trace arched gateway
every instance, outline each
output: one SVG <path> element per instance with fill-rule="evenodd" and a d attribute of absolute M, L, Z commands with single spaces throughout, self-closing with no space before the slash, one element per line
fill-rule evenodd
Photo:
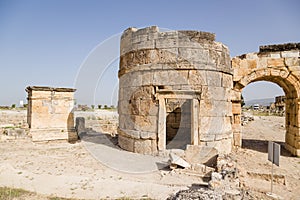
<path fill-rule="evenodd" d="M 233 130 L 234 146 L 241 146 L 241 123 L 240 119 L 241 113 L 241 90 L 250 83 L 258 81 L 269 81 L 277 84 L 284 89 L 286 97 L 286 126 L 285 147 L 294 155 L 300 156 L 300 101 L 299 97 L 300 93 L 300 56 L 299 58 L 300 43 L 290 43 L 288 44 L 261 46 L 259 53 L 250 53 L 239 56 L 232 59 L 232 66 L 234 71 L 233 78 L 234 83 L 232 97 L 233 119 Z"/>

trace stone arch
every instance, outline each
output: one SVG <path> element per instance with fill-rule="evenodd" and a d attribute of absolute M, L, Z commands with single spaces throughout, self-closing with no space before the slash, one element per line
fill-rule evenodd
<path fill-rule="evenodd" d="M 285 45 L 273 45 L 269 46 L 265 46 L 270 51 L 266 51 L 257 53 L 252 53 L 237 57 L 232 59 L 232 65 L 234 72 L 234 85 L 232 95 L 233 119 L 234 145 L 241 146 L 241 109 L 240 98 L 242 90 L 244 87 L 251 83 L 259 81 L 266 81 L 274 83 L 280 86 L 284 90 L 286 97 L 286 124 L 285 147 L 288 150 L 294 155 L 300 156 L 300 97 L 300 80 L 299 72 L 300 68 L 299 53 L 299 49 L 293 49 L 285 48 Z M 277 46 L 281 46 L 278 51 Z M 276 50 L 273 52 L 274 46 Z"/>

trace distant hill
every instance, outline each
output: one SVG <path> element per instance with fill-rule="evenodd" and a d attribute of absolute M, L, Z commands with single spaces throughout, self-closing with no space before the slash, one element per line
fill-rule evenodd
<path fill-rule="evenodd" d="M 275 102 L 275 98 L 268 98 L 264 99 L 257 99 L 253 100 L 245 101 L 245 105 L 247 106 L 251 106 L 255 104 L 258 104 L 264 106 L 270 106 L 270 104 Z"/>

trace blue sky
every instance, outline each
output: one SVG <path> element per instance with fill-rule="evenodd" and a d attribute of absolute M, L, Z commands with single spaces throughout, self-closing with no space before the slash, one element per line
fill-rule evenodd
<path fill-rule="evenodd" d="M 65 87 L 75 87 L 78 75 L 87 58 L 96 50 L 97 46 L 113 36 L 117 37 L 123 31 L 129 27 L 143 27 L 155 25 L 165 28 L 176 30 L 202 30 L 216 33 L 216 39 L 229 47 L 232 56 L 238 55 L 249 52 L 257 52 L 260 45 L 300 41 L 300 0 L 273 0 L 223 1 L 219 0 L 203 1 L 180 1 L 176 0 L 170 1 L 144 1 L 138 0 L 125 1 L 59 0 L 0 0 L 0 67 L 1 71 L 0 86 L 1 91 L 0 100 L 0 105 L 10 105 L 26 99 L 25 87 L 29 85 L 41 85 Z M 114 61 L 110 63 L 98 84 L 93 91 L 94 99 L 88 98 L 84 95 L 76 96 L 78 103 L 97 104 L 116 104 L 114 99 L 116 91 L 118 62 Z M 260 87 L 252 89 L 252 86 L 244 90 L 245 99 L 266 98 L 282 93 L 279 87 L 268 86 L 269 84 L 261 83 Z"/>

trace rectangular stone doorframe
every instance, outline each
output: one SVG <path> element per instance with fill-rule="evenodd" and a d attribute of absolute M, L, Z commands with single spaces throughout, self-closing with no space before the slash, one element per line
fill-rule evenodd
<path fill-rule="evenodd" d="M 166 150 L 166 99 L 188 99 L 192 100 L 191 111 L 192 112 L 191 121 L 192 125 L 191 126 L 191 145 L 198 145 L 199 138 L 199 123 L 198 123 L 200 95 L 199 92 L 191 91 L 172 91 L 160 90 L 162 91 L 157 91 L 158 95 L 159 106 L 158 127 L 158 151 L 162 151 Z"/>

